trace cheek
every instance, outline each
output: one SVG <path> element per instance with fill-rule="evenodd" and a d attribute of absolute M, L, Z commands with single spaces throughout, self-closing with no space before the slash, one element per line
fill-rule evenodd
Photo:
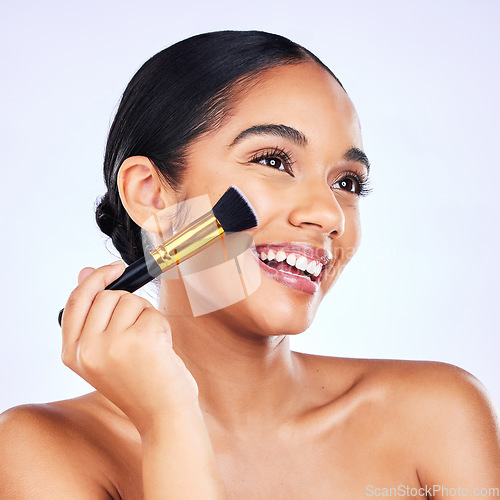
<path fill-rule="evenodd" d="M 253 172 L 253 175 L 247 175 L 240 177 L 238 186 L 242 191 L 250 202 L 257 214 L 259 219 L 259 226 L 263 228 L 273 221 L 273 225 L 278 221 L 286 221 L 286 187 L 287 189 L 285 174 L 282 179 L 276 175 L 274 178 Z"/>
<path fill-rule="evenodd" d="M 248 192 L 248 197 L 252 202 L 257 213 L 262 226 L 277 218 L 280 212 L 279 209 L 280 205 L 277 201 L 275 193 L 263 183 L 254 186 L 250 183 L 246 188 Z"/>

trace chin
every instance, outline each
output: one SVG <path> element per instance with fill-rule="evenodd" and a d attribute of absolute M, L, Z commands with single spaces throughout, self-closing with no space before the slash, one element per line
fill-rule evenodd
<path fill-rule="evenodd" d="M 262 287 L 245 299 L 215 313 L 221 315 L 220 319 L 227 325 L 234 325 L 236 330 L 249 335 L 266 336 L 297 335 L 308 329 L 314 318 L 321 299 L 320 294 L 311 295 L 291 290 L 283 290 L 284 293 L 267 293 Z"/>

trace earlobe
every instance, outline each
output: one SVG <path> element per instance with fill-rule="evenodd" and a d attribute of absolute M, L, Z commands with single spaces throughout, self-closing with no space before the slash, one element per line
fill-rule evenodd
<path fill-rule="evenodd" d="M 169 217 L 163 217 L 161 213 L 176 203 L 175 193 L 166 187 L 161 181 L 155 165 L 146 157 L 134 156 L 126 159 L 121 165 L 117 175 L 117 185 L 122 203 L 132 220 L 139 226 L 152 233 L 168 233 L 170 229 Z"/>

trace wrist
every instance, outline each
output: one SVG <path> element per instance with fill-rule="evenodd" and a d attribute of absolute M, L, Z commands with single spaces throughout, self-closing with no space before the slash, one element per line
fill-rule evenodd
<path fill-rule="evenodd" d="M 172 434 L 173 428 L 192 427 L 204 423 L 203 415 L 200 407 L 197 401 L 189 405 L 184 405 L 176 407 L 170 407 L 166 410 L 157 413 L 141 420 L 141 422 L 135 424 L 139 433 L 143 439 L 151 436 L 160 437 L 165 434 Z"/>
<path fill-rule="evenodd" d="M 217 464 L 216 457 L 200 406 L 196 406 L 184 407 L 178 411 L 150 420 L 149 425 L 141 429 L 144 498 L 148 500 L 166 499 L 166 492 L 173 498 L 201 498 L 213 500 L 226 499 L 224 483 Z"/>

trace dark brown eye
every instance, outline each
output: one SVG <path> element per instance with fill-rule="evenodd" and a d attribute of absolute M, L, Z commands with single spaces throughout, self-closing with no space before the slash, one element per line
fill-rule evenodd
<path fill-rule="evenodd" d="M 252 157 L 251 162 L 260 164 L 270 168 L 287 173 L 294 177 L 292 167 L 293 163 L 291 153 L 277 147 L 276 148 L 268 149 L 258 152 Z"/>
<path fill-rule="evenodd" d="M 285 167 L 280 159 L 271 157 L 267 157 L 269 158 L 263 158 L 258 162 L 261 164 L 274 168 L 278 170 L 285 171 Z"/>
<path fill-rule="evenodd" d="M 333 185 L 332 184 L 332 188 L 337 188 L 337 187 L 345 191 L 356 193 L 359 191 L 357 182 L 353 179 L 349 177 L 345 177 L 347 178 L 342 179 Z"/>
<path fill-rule="evenodd" d="M 368 175 L 366 172 L 360 173 L 352 170 L 348 170 L 343 172 L 343 176 L 335 183 L 330 187 L 333 189 L 339 189 L 345 192 L 353 193 L 358 196 L 365 196 L 372 192 L 372 188 L 369 187 L 370 183 Z"/>

